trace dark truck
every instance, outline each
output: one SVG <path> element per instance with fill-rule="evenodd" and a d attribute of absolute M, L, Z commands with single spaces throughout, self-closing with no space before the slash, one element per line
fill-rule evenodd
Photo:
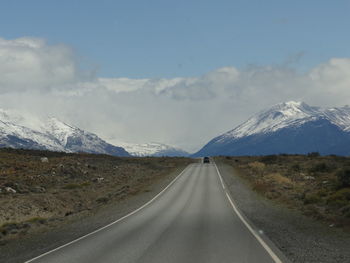
<path fill-rule="evenodd" d="M 203 159 L 203 163 L 210 163 L 210 161 L 209 157 L 204 157 Z"/>

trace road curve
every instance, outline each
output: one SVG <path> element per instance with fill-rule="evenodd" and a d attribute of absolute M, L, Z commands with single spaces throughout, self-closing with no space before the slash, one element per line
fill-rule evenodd
<path fill-rule="evenodd" d="M 26 262 L 65 263 L 94 263 L 98 262 L 111 263 L 137 262 L 141 263 L 204 262 L 233 262 L 260 263 L 281 262 L 277 256 L 255 232 L 247 224 L 231 202 L 224 188 L 219 174 L 215 164 L 208 164 L 196 163 L 188 166 L 166 190 L 146 206 L 112 225 L 61 248 Z"/>

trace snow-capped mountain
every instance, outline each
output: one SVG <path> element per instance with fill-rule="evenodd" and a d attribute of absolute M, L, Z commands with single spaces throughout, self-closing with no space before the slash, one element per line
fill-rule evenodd
<path fill-rule="evenodd" d="M 117 144 L 121 146 L 124 148 L 133 156 L 143 157 L 144 156 L 153 156 L 158 157 L 165 156 L 172 157 L 185 156 L 189 156 L 189 153 L 186 152 L 178 148 L 164 144 L 153 142 L 152 143 L 136 144 L 122 142 Z"/>
<path fill-rule="evenodd" d="M 213 155 L 258 155 L 284 153 L 305 153 L 318 151 L 322 154 L 329 154 L 350 155 L 350 107 L 327 108 L 313 107 L 301 102 L 290 101 L 278 104 L 251 117 L 245 122 L 234 129 L 223 134 L 213 139 L 198 152 L 194 156 Z"/>
<path fill-rule="evenodd" d="M 21 112 L 0 109 L 0 147 L 24 148 L 31 149 L 42 149 L 55 151 L 74 152 L 102 153 L 120 156 L 150 156 L 187 156 L 190 154 L 180 149 L 165 144 L 157 143 L 151 143 L 137 144 L 121 142 L 117 142 L 118 147 L 108 143 L 94 134 L 65 123 L 54 117 L 45 118 L 41 118 Z"/>
<path fill-rule="evenodd" d="M 21 125 L 22 117 L 16 113 L 2 110 L 0 110 L 0 147 L 24 148 L 43 149 L 51 150 L 56 151 L 64 151 L 64 146 L 59 143 L 56 139 L 49 134 L 43 133 L 37 130 L 32 129 Z"/>
<path fill-rule="evenodd" d="M 100 153 L 118 156 L 130 156 L 123 148 L 112 145 L 103 140 L 93 133 L 87 132 L 76 127 L 67 124 L 53 117 L 44 119 L 42 119 L 31 116 L 29 121 L 27 116 L 22 116 L 20 113 L 11 111 L 0 110 L 0 147 L 22 148 L 29 149 L 38 149 L 69 152 L 77 152 Z"/>

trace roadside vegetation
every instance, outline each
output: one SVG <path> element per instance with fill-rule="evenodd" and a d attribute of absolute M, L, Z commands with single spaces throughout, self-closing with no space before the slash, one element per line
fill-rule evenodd
<path fill-rule="evenodd" d="M 189 158 L 153 158 L 149 157 L 141 158 L 122 158 L 105 155 L 83 154 L 72 154 L 44 151 L 26 150 L 0 149 L 0 245 L 5 244 L 8 240 L 20 237 L 28 233 L 38 230 L 45 230 L 71 220 L 74 215 L 83 215 L 96 212 L 101 206 L 119 201 L 142 192 L 149 192 L 152 184 L 191 162 Z"/>
<path fill-rule="evenodd" d="M 303 212 L 303 214 L 328 223 L 332 227 L 342 227 L 350 229 L 350 158 L 346 157 L 332 156 L 321 156 L 317 153 L 311 153 L 307 155 L 274 155 L 254 157 L 219 157 L 220 160 L 234 167 L 238 174 L 248 182 L 254 190 L 267 198 L 287 206 L 293 209 L 297 209 Z"/>

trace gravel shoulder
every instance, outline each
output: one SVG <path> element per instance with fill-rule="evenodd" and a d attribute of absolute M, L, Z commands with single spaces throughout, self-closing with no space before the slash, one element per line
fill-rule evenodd
<path fill-rule="evenodd" d="M 151 199 L 169 184 L 187 165 L 181 165 L 172 172 L 154 181 L 149 185 L 145 187 L 146 190 L 130 196 L 127 198 L 110 203 L 103 206 L 96 210 L 86 211 L 73 215 L 63 224 L 52 229 L 43 227 L 35 233 L 12 241 L 0 246 L 0 262 L 5 262 L 12 263 L 23 262 L 62 245 L 93 231 L 116 220 L 138 208 Z"/>
<path fill-rule="evenodd" d="M 266 235 L 284 254 L 290 261 L 295 262 L 325 263 L 344 262 L 350 262 L 350 233 L 337 228 L 333 228 L 325 224 L 309 218 L 303 215 L 298 211 L 287 208 L 263 197 L 252 190 L 249 184 L 237 175 L 237 171 L 233 167 L 218 161 L 217 162 L 218 168 L 222 175 L 225 182 L 229 189 L 231 194 L 239 208 L 243 213 L 257 228 L 262 230 Z"/>

